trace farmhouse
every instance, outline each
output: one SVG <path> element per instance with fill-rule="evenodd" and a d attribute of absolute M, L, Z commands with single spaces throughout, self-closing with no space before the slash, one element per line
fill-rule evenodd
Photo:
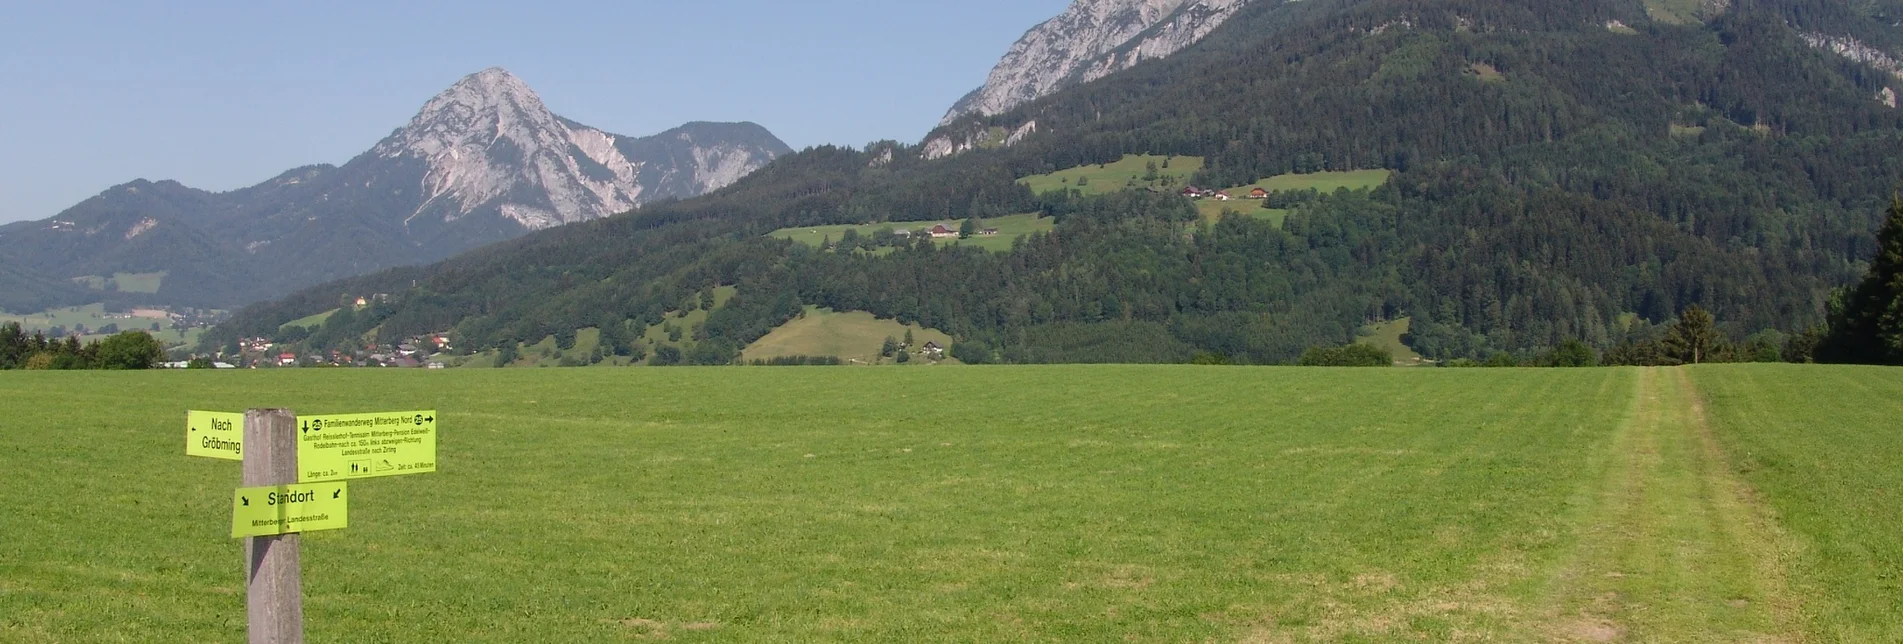
<path fill-rule="evenodd" d="M 1259 187 L 1253 189 L 1249 194 L 1249 199 L 1266 199 L 1270 194 L 1264 189 Z"/>
<path fill-rule="evenodd" d="M 1232 199 L 1231 195 L 1225 191 L 1218 191 L 1214 193 L 1214 198 L 1219 201 L 1228 201 Z"/>
<path fill-rule="evenodd" d="M 935 361 L 944 359 L 944 348 L 934 341 L 928 341 L 922 348 L 921 354 L 927 358 Z"/>
<path fill-rule="evenodd" d="M 1001 233 L 998 228 L 984 228 L 980 233 L 981 236 L 995 236 Z"/>
<path fill-rule="evenodd" d="M 944 224 L 939 224 L 930 229 L 930 236 L 933 238 L 943 238 L 956 237 L 958 232 Z"/>

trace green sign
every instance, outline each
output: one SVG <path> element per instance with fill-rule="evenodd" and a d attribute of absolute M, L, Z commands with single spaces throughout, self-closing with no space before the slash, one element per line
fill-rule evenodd
<path fill-rule="evenodd" d="M 299 416 L 298 459 L 300 482 L 308 483 L 435 472 L 436 466 L 436 415 L 434 411 Z"/>
<path fill-rule="evenodd" d="M 238 489 L 234 492 L 233 505 L 232 538 L 239 538 L 347 528 L 348 522 L 348 501 L 347 482 L 334 482 L 319 484 L 293 484 Z"/>
<path fill-rule="evenodd" d="M 225 460 L 242 460 L 242 449 L 244 430 L 244 413 L 188 411 L 187 455 Z"/>

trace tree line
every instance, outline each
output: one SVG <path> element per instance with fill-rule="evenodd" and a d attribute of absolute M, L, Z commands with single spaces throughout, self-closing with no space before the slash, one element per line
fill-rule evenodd
<path fill-rule="evenodd" d="M 28 335 L 17 321 L 0 324 L 0 370 L 134 370 L 155 368 L 165 357 L 163 345 L 145 331 L 129 331 L 118 333 L 107 338 L 82 344 L 78 336 L 50 337 L 39 331 Z"/>

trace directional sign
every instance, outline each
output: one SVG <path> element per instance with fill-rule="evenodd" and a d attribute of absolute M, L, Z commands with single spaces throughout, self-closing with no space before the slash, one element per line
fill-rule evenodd
<path fill-rule="evenodd" d="M 416 411 L 345 415 L 299 416 L 298 458 L 299 482 L 308 483 L 435 472 L 436 466 L 436 415 L 434 411 Z"/>
<path fill-rule="evenodd" d="M 348 522 L 348 501 L 347 482 L 334 482 L 317 484 L 292 484 L 276 486 L 241 488 L 234 492 L 233 507 L 232 538 L 238 538 L 347 528 Z"/>
<path fill-rule="evenodd" d="M 242 454 L 244 414 L 239 413 L 188 411 L 187 455 L 225 460 L 243 460 Z"/>

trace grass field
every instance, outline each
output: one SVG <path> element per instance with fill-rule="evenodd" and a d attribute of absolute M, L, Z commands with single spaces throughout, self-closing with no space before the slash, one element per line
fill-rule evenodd
<path fill-rule="evenodd" d="M 1195 202 L 1199 213 L 1205 221 L 1217 222 L 1225 211 L 1232 211 L 1245 216 L 1266 220 L 1280 228 L 1290 211 L 1283 209 L 1267 209 L 1263 200 L 1234 199 L 1226 202 L 1213 199 L 1200 199 Z"/>
<path fill-rule="evenodd" d="M 196 344 L 205 329 L 195 328 L 181 331 L 170 328 L 171 321 L 152 318 L 132 318 L 114 317 L 106 312 L 103 303 L 82 306 L 57 308 L 26 315 L 11 314 L 0 312 L 0 323 L 13 322 L 20 323 L 27 333 L 46 332 L 57 326 L 72 331 L 82 324 L 90 330 L 96 330 L 112 324 L 118 325 L 122 331 L 140 330 L 148 332 L 168 347 Z M 108 335 L 95 333 L 81 336 L 81 342 L 104 340 Z M 151 332 L 150 325 L 155 322 L 161 323 L 161 331 Z"/>
<path fill-rule="evenodd" d="M 333 315 L 342 309 L 333 309 L 285 323 L 278 328 L 283 329 L 288 328 L 293 326 L 311 328 L 320 327 Z"/>
<path fill-rule="evenodd" d="M 977 236 L 967 239 L 943 239 L 933 240 L 940 245 L 967 245 L 999 252 L 1010 250 L 1016 239 L 1038 232 L 1048 232 L 1054 229 L 1054 219 L 1030 213 L 981 220 L 984 228 L 996 228 L 999 232 L 995 236 Z M 885 222 L 874 224 L 815 226 L 781 229 L 768 234 L 773 237 L 790 240 L 818 248 L 823 242 L 839 240 L 848 229 L 862 236 L 870 236 L 880 229 L 928 229 L 937 224 L 944 224 L 956 231 L 964 220 L 926 222 Z"/>
<path fill-rule="evenodd" d="M 864 311 L 840 312 L 808 306 L 804 316 L 781 326 L 746 348 L 742 356 L 743 361 L 789 356 L 836 357 L 859 364 L 873 364 L 892 361 L 879 356 L 884 339 L 890 337 L 903 341 L 907 330 L 913 331 L 915 345 L 921 347 L 928 342 L 935 342 L 949 350 L 953 339 L 941 331 L 915 325 L 905 325 L 891 319 L 879 319 Z M 930 364 L 923 360 L 916 360 L 917 364 Z"/>
<path fill-rule="evenodd" d="M 1903 530 L 1897 519 L 1903 516 L 1903 423 L 1903 375 L 1892 369 L 1870 368 L 1813 369 L 1795 366 L 1721 367 L 1695 369 L 1693 380 L 1708 397 L 1709 430 L 1728 451 L 1739 456 L 1735 465 L 1751 488 L 1761 495 L 1795 546 L 1777 554 L 1792 565 L 1791 587 L 1809 598 L 1800 613 L 1819 641 L 1870 642 L 1903 642 Z"/>
<path fill-rule="evenodd" d="M 1325 194 L 1341 189 L 1353 190 L 1374 189 L 1386 184 L 1392 176 L 1391 170 L 1359 170 L 1350 171 L 1279 175 L 1256 183 L 1227 189 L 1233 195 L 1245 195 L 1258 186 L 1269 192 L 1281 192 L 1302 191 L 1312 189 Z"/>
<path fill-rule="evenodd" d="M 0 641 L 239 641 L 243 622 L 241 546 L 226 536 L 238 465 L 182 456 L 184 410 L 284 406 L 310 413 L 435 408 L 442 419 L 440 473 L 354 483 L 350 529 L 304 536 L 305 617 L 311 641 L 1213 641 L 1770 641 L 1897 640 L 1899 415 L 1903 389 L 1893 371 L 1755 366 L 1677 369 L 1495 370 L 1060 366 L 944 369 L 628 369 L 0 374 L 0 396 L 19 401 L 58 392 L 63 404 L 25 407 L 0 417 L 0 470 L 13 474 L 0 504 Z"/>
<path fill-rule="evenodd" d="M 116 292 L 154 294 L 159 291 L 164 278 L 170 273 L 162 271 L 154 273 L 115 273 L 110 279 Z M 97 276 L 74 278 L 74 282 L 93 290 L 107 290 L 108 278 Z"/>
<path fill-rule="evenodd" d="M 1169 186 L 1180 188 L 1187 185 L 1190 177 L 1203 168 L 1203 157 L 1168 157 L 1157 155 L 1125 155 L 1121 160 L 1109 164 L 1081 166 L 1052 173 L 1021 178 L 1019 182 L 1038 194 L 1068 190 L 1078 190 L 1088 195 L 1110 194 L 1134 187 Z M 1157 166 L 1157 180 L 1145 181 L 1144 177 L 1148 175 L 1148 166 L 1153 163 Z"/>

